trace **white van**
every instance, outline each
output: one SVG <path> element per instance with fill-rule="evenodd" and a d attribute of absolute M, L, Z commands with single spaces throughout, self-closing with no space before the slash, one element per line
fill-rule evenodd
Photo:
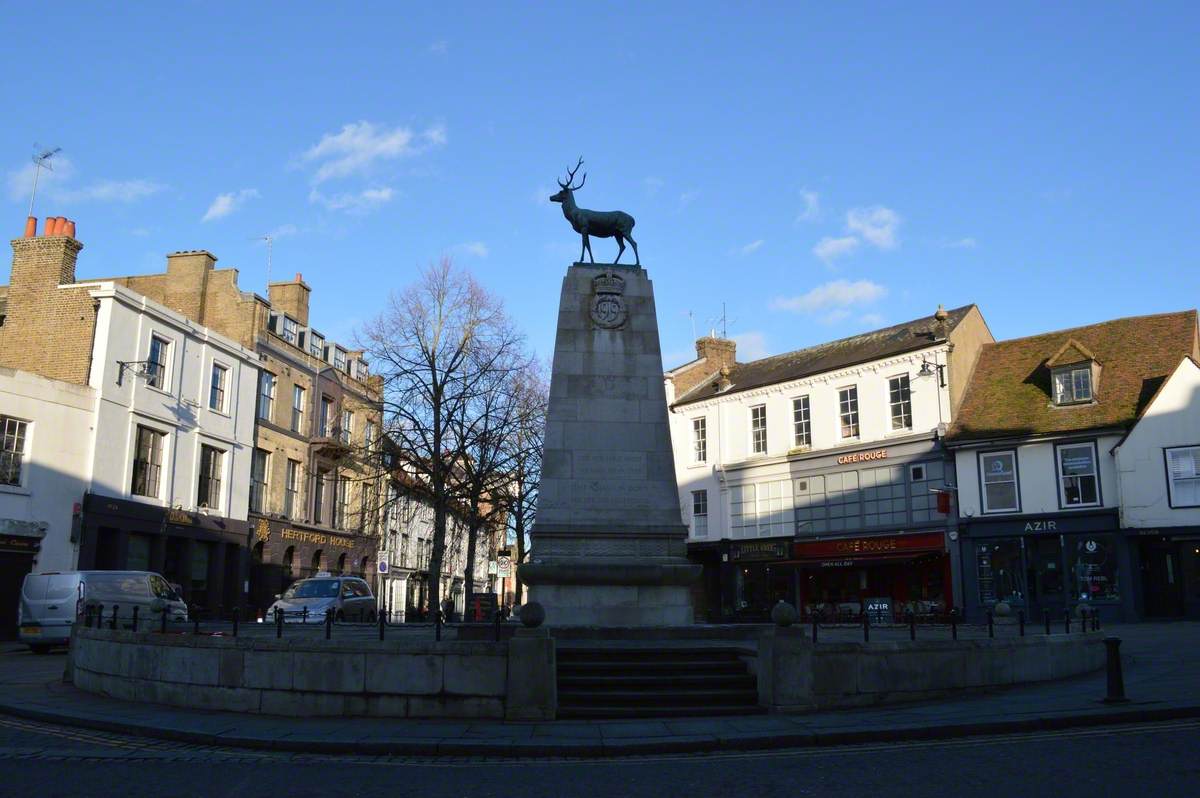
<path fill-rule="evenodd" d="M 148 627 L 157 620 L 156 602 L 165 602 L 169 620 L 186 623 L 188 617 L 186 604 L 164 578 L 156 573 L 141 571 L 74 571 L 70 572 L 52 572 L 26 575 L 18 608 L 19 639 L 37 653 L 47 653 L 51 647 L 65 645 L 69 640 L 71 625 L 82 616 L 87 605 L 104 605 L 104 620 L 111 618 L 112 606 L 118 605 L 119 619 L 128 623 L 135 606 L 139 608 L 139 626 L 144 619 Z"/>

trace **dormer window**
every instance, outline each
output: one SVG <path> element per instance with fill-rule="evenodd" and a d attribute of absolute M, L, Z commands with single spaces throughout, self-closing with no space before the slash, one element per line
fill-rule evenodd
<path fill-rule="evenodd" d="M 1046 363 L 1051 372 L 1052 402 L 1058 406 L 1066 406 L 1094 402 L 1095 392 L 1095 384 L 1100 373 L 1100 364 L 1091 351 L 1076 339 L 1068 339 Z"/>
<path fill-rule="evenodd" d="M 1080 365 L 1067 368 L 1058 369 L 1053 372 L 1054 404 L 1062 405 L 1089 402 L 1093 399 L 1092 384 L 1092 373 L 1089 365 Z"/>

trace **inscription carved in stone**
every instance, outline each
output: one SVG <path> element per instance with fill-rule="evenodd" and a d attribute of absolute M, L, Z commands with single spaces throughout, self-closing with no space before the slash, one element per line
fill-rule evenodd
<path fill-rule="evenodd" d="M 640 479 L 646 475 L 646 453 L 640 452 L 580 451 L 575 451 L 573 455 L 573 476 L 578 479 Z"/>
<path fill-rule="evenodd" d="M 611 272 L 593 278 L 593 295 L 590 308 L 590 318 L 596 326 L 607 329 L 621 328 L 629 315 L 623 296 L 625 280 Z"/>

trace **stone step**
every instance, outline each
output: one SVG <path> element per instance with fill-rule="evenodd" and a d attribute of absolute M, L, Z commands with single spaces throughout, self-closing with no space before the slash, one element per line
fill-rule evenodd
<path fill-rule="evenodd" d="M 623 673 L 632 674 L 695 673 L 693 672 L 739 674 L 747 672 L 744 663 L 734 661 L 703 662 L 699 661 L 648 661 L 618 660 L 596 661 L 592 660 L 566 661 L 558 659 L 558 670 L 560 674 L 618 674 Z"/>
<path fill-rule="evenodd" d="M 650 710 L 642 705 L 611 706 L 582 706 L 560 707 L 558 717 L 562 719 L 619 719 L 646 718 L 734 716 L 763 714 L 766 710 L 757 706 L 682 706 L 656 707 Z"/>
<path fill-rule="evenodd" d="M 651 661 L 662 660 L 685 661 L 697 660 L 706 661 L 736 661 L 750 653 L 734 648 L 706 647 L 665 647 L 659 648 L 637 647 L 584 647 L 558 646 L 557 651 L 558 660 L 642 660 Z"/>
<path fill-rule="evenodd" d="M 558 682 L 560 691 L 581 689 L 588 690 L 644 688 L 653 689 L 662 685 L 667 681 L 670 685 L 682 688 L 693 687 L 756 689 L 756 678 L 743 670 L 735 673 L 697 674 L 673 674 L 667 679 L 661 673 L 645 675 L 638 674 L 568 675 L 559 675 Z"/>
<path fill-rule="evenodd" d="M 669 689 L 651 690 L 572 690 L 568 692 L 560 692 L 559 699 L 560 707 L 589 706 L 611 707 L 624 705 L 660 708 L 671 706 L 727 706 L 731 705 L 754 706 L 757 701 L 757 689 L 699 689 L 691 690 Z"/>

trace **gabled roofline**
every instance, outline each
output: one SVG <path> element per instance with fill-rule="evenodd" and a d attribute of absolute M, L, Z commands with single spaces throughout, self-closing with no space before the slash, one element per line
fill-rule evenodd
<path fill-rule="evenodd" d="M 1116 450 L 1122 445 L 1157 400 L 1167 385 L 1179 371 L 1185 362 L 1190 362 L 1200 371 L 1200 362 L 1188 355 L 1183 357 L 1171 372 L 1158 387 L 1139 413 L 1137 417 L 1114 446 L 1110 450 L 1110 454 L 1115 454 Z"/>

